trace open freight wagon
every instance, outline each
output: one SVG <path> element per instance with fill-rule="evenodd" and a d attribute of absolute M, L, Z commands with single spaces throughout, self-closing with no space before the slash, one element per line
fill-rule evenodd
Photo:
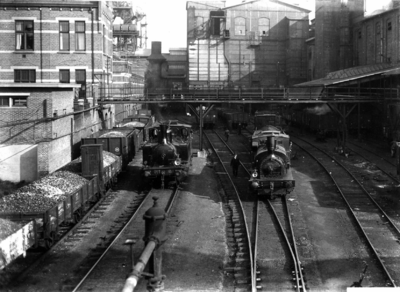
<path fill-rule="evenodd" d="M 128 117 L 123 119 L 121 123 L 116 127 L 118 128 L 127 128 L 125 129 L 133 128 L 142 131 L 142 140 L 143 142 L 148 140 L 149 138 L 149 127 L 153 127 L 152 126 L 155 122 L 154 116 L 151 116 L 151 112 L 149 109 L 148 114 L 146 114 L 142 113 L 128 116 Z"/>
<path fill-rule="evenodd" d="M 0 204 L 4 204 L 8 199 L 7 212 L 1 210 L 0 215 L 2 227 L 13 226 L 8 233 L 0 237 L 0 269 L 5 267 L 18 257 L 25 253 L 30 248 L 42 247 L 50 248 L 66 228 L 78 222 L 90 207 L 99 200 L 107 187 L 112 184 L 122 167 L 121 158 L 110 154 L 103 156 L 102 145 L 84 145 L 82 149 L 82 156 L 72 161 L 61 169 L 20 189 L 37 190 L 38 186 L 46 188 L 46 179 L 53 181 L 61 178 L 65 178 L 64 184 L 72 179 L 69 183 L 77 186 L 69 193 L 65 193 L 57 197 L 52 192 L 55 188 L 47 187 L 50 191 L 47 195 L 43 192 L 26 196 L 26 191 L 17 192 L 6 199 L 2 197 Z"/>
<path fill-rule="evenodd" d="M 127 128 L 123 128 L 118 128 L 102 130 L 93 134 L 94 137 L 86 138 L 82 138 L 81 145 L 96 144 L 100 144 L 103 146 L 103 150 L 107 151 L 121 157 L 122 159 L 122 168 L 126 169 L 127 165 L 131 162 L 142 143 L 143 139 L 143 132 L 136 129 Z"/>

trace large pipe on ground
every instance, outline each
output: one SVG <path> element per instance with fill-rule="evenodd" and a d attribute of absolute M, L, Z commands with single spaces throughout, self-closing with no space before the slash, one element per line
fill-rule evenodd
<path fill-rule="evenodd" d="M 133 292 L 138 282 L 139 278 L 151 256 L 157 244 L 155 240 L 150 240 L 147 244 L 140 257 L 131 274 L 127 279 L 123 288 L 122 292 Z"/>

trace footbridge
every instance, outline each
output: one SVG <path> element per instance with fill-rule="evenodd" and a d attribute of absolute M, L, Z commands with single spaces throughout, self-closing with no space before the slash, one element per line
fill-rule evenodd
<path fill-rule="evenodd" d="M 196 117 L 201 126 L 205 117 L 215 104 L 247 104 L 251 107 L 252 104 L 311 104 L 316 105 L 326 104 L 331 110 L 337 114 L 342 121 L 342 125 L 346 125 L 346 119 L 354 109 L 358 109 L 358 125 L 360 125 L 360 105 L 364 103 L 395 103 L 400 101 L 399 89 L 395 88 L 330 87 L 316 86 L 310 87 L 263 88 L 235 89 L 217 88 L 195 89 L 189 88 L 177 90 L 160 88 L 151 90 L 146 90 L 142 88 L 103 88 L 97 102 L 100 106 L 110 104 L 156 104 L 163 105 L 178 103 L 185 103 L 190 109 Z M 200 146 L 202 139 L 202 131 L 200 126 Z M 197 111 L 196 109 L 203 109 L 203 105 L 207 105 L 206 110 L 201 110 Z"/>
<path fill-rule="evenodd" d="M 397 88 L 385 88 L 323 87 L 320 86 L 316 87 L 296 87 L 274 88 L 225 89 L 212 89 L 208 88 L 204 89 L 183 89 L 179 90 L 163 89 L 146 90 L 142 88 L 101 88 L 98 104 L 125 104 L 129 103 L 142 104 L 147 104 L 155 103 L 159 104 L 182 103 L 198 103 L 202 102 L 211 103 L 224 103 L 241 104 L 245 103 L 266 104 L 270 103 L 275 104 L 283 104 L 310 103 L 315 104 L 328 103 L 361 103 L 382 102 L 385 100 L 395 100 L 399 99 L 399 92 Z"/>

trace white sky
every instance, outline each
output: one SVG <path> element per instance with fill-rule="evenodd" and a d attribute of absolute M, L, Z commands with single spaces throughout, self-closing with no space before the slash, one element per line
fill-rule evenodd
<path fill-rule="evenodd" d="M 150 49 L 152 41 L 162 41 L 162 53 L 169 53 L 169 48 L 186 47 L 187 17 L 186 4 L 187 0 L 131 0 L 133 4 L 133 7 L 139 7 L 141 11 L 145 12 L 147 19 L 147 34 L 148 38 L 147 43 L 147 48 Z M 366 0 L 366 7 L 367 13 L 384 8 L 392 0 Z M 282 0 L 289 3 L 298 4 L 302 7 L 312 11 L 309 15 L 310 20 L 314 18 L 315 0 Z M 234 5 L 242 2 L 242 0 L 226 0 L 226 6 Z M 125 2 L 130 0 L 121 0 Z"/>

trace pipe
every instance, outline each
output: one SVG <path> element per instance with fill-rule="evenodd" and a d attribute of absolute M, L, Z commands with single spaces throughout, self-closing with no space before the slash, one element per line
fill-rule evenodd
<path fill-rule="evenodd" d="M 151 256 L 156 246 L 156 241 L 152 240 L 148 242 L 139 259 L 133 270 L 132 274 L 130 275 L 126 281 L 124 286 L 122 292 L 132 292 L 136 286 L 139 278 Z"/>
<path fill-rule="evenodd" d="M 230 76 L 231 76 L 230 72 L 231 68 L 231 65 L 226 55 L 226 51 L 225 42 L 227 41 L 223 41 L 223 51 L 224 57 L 228 65 L 228 85 L 230 81 Z"/>
<path fill-rule="evenodd" d="M 92 66 L 92 85 L 94 82 L 94 10 L 93 6 L 91 9 L 91 44 L 92 56 L 91 60 Z M 85 85 L 86 87 L 86 84 Z"/>
<path fill-rule="evenodd" d="M 42 43 L 43 45 L 42 38 L 42 20 L 43 22 L 42 15 L 42 8 L 39 8 L 40 16 L 40 66 L 41 74 L 40 72 L 41 79 L 41 83 L 43 83 L 43 55 L 42 57 L 43 52 Z"/>

